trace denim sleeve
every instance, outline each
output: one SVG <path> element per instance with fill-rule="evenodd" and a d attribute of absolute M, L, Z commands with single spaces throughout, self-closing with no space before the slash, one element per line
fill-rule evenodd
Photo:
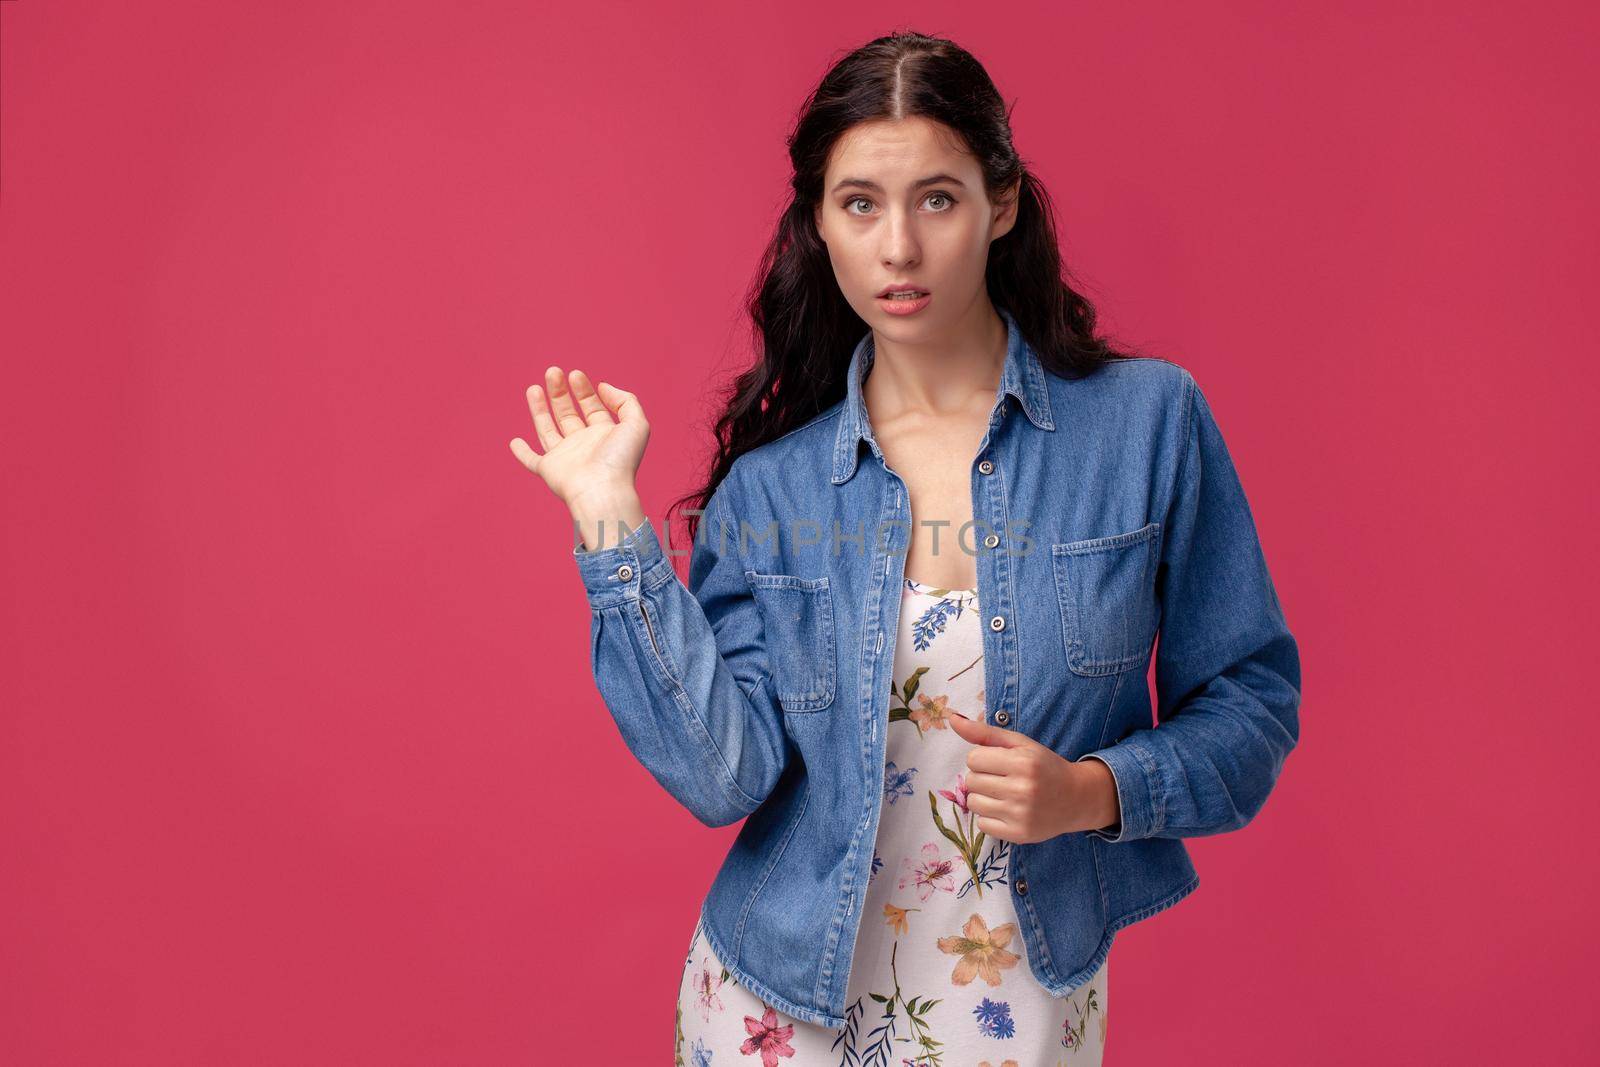
<path fill-rule="evenodd" d="M 1107 763 L 1115 778 L 1121 823 L 1088 832 L 1110 842 L 1216 834 L 1242 828 L 1262 807 L 1299 735 L 1301 669 L 1297 642 L 1287 627 L 1240 480 L 1207 402 L 1193 378 L 1185 371 L 1187 449 L 1180 462 L 1165 522 L 1162 555 L 1155 580 L 1162 614 L 1156 655 L 1157 725 L 1134 731 L 1111 746 L 1084 755 Z"/>
<path fill-rule="evenodd" d="M 572 550 L 591 609 L 591 665 L 600 693 L 630 751 L 668 792 L 708 827 L 731 824 L 755 810 L 772 791 L 787 761 L 787 741 L 780 708 L 768 681 L 762 625 L 737 552 L 717 537 L 729 508 L 730 475 L 714 491 L 691 550 L 688 585 L 680 581 L 648 520 L 614 545 L 596 551 Z"/>

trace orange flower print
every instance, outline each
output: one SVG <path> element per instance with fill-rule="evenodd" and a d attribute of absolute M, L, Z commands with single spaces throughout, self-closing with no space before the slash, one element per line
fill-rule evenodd
<path fill-rule="evenodd" d="M 979 914 L 973 913 L 963 926 L 963 936 L 940 937 L 936 943 L 940 951 L 960 957 L 952 973 L 952 982 L 957 985 L 968 985 L 976 975 L 981 977 L 991 986 L 1001 985 L 1000 970 L 1016 966 L 1020 959 L 1020 955 L 1006 950 L 1016 931 L 1016 923 L 1006 923 L 991 930 Z"/>
<path fill-rule="evenodd" d="M 700 972 L 692 976 L 696 997 L 696 1005 L 704 1021 L 709 1022 L 710 1013 L 714 1010 L 720 1012 L 724 1009 L 718 993 L 723 981 L 720 966 L 717 973 L 713 974 L 709 961 L 702 958 Z"/>
<path fill-rule="evenodd" d="M 883 908 L 887 924 L 893 928 L 897 934 L 908 933 L 908 928 L 907 912 L 921 910 L 917 908 L 902 908 L 886 903 Z"/>
<path fill-rule="evenodd" d="M 955 711 L 947 706 L 949 696 L 943 695 L 930 699 L 926 694 L 919 693 L 916 698 L 920 705 L 909 713 L 908 717 L 917 724 L 920 732 L 929 729 L 947 729 L 949 716 Z"/>
<path fill-rule="evenodd" d="M 744 1025 L 750 1035 L 739 1048 L 742 1055 L 749 1055 L 760 1052 L 763 1067 L 776 1067 L 778 1056 L 793 1057 L 796 1051 L 788 1042 L 795 1032 L 794 1024 L 779 1027 L 776 1010 L 767 1005 L 763 1017 L 759 1021 L 748 1015 L 744 1017 Z"/>
<path fill-rule="evenodd" d="M 1000 1067 L 1019 1067 L 1017 1061 L 1012 1059 L 1008 1059 L 1003 1061 Z M 979 1062 L 979 1067 L 991 1067 L 989 1061 L 985 1060 Z"/>
<path fill-rule="evenodd" d="M 904 889 L 914 885 L 920 901 L 925 902 L 930 898 L 935 890 L 954 893 L 955 885 L 953 876 L 954 860 L 942 856 L 937 842 L 928 841 L 921 847 L 921 864 L 914 863 L 911 857 L 902 857 L 903 873 L 898 884 L 899 888 Z"/>

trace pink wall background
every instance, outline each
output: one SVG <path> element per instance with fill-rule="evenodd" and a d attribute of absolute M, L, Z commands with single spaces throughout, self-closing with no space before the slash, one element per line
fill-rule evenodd
<path fill-rule="evenodd" d="M 1059 201 L 1067 257 L 1116 335 L 1190 367 L 1206 390 L 1239 464 L 1304 662 L 1303 738 L 1267 808 L 1245 832 L 1192 842 L 1203 888 L 1183 905 L 1117 935 L 1107 1064 L 1574 1063 L 1594 1046 L 1596 700 L 1582 672 L 1596 641 L 1596 153 L 1595 10 L 1582 4 L 1143 5 L 1137 14 L 1088 5 L 869 11 L 856 5 L 414 3 L 117 3 L 0 1 L 0 453 L 5 511 L 0 606 L 0 1060 L 13 1064 L 669 1063 L 677 977 L 699 902 L 735 829 L 707 830 L 669 800 L 623 746 L 587 671 L 588 620 L 564 509 L 505 447 L 531 430 L 522 392 L 549 363 L 587 368 L 640 394 L 655 426 L 642 486 L 653 518 L 691 483 L 707 441 L 707 383 L 747 358 L 737 306 L 785 189 L 784 133 L 805 91 L 841 51 L 902 24 L 949 35 L 979 54 L 1015 106 L 1018 144 Z"/>

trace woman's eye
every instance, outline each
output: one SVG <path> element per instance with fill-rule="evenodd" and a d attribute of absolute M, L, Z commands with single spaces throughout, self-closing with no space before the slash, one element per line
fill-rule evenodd
<path fill-rule="evenodd" d="M 954 198 L 943 192 L 934 192 L 927 197 L 926 201 L 940 200 L 950 206 L 935 209 L 940 212 L 948 211 L 956 202 Z M 870 205 L 870 201 L 863 197 L 854 197 L 845 202 L 843 206 L 846 213 L 860 215 L 864 213 L 852 212 L 851 207 L 857 202 Z"/>

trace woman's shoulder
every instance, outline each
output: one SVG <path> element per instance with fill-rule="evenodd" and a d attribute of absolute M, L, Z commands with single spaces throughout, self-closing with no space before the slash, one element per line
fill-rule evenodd
<path fill-rule="evenodd" d="M 1171 360 L 1152 356 L 1109 359 L 1086 376 L 1066 378 L 1047 371 L 1052 405 L 1058 424 L 1064 418 L 1069 421 L 1102 418 L 1124 424 L 1131 417 L 1146 417 L 1159 421 L 1183 417 L 1196 387 L 1193 376 L 1185 367 Z"/>
<path fill-rule="evenodd" d="M 1192 376 L 1186 368 L 1173 360 L 1154 356 L 1130 356 L 1110 359 L 1098 365 L 1094 372 L 1082 378 L 1064 378 L 1050 372 L 1052 386 L 1058 381 L 1070 383 L 1082 383 L 1100 382 L 1124 388 L 1182 388 Z"/>
<path fill-rule="evenodd" d="M 845 402 L 841 399 L 797 427 L 772 440 L 741 453 L 730 467 L 730 475 L 741 468 L 746 477 L 758 478 L 780 476 L 786 470 L 793 472 L 796 464 L 815 464 L 819 459 L 826 464 L 831 462 L 832 450 L 837 438 L 837 421 Z"/>

